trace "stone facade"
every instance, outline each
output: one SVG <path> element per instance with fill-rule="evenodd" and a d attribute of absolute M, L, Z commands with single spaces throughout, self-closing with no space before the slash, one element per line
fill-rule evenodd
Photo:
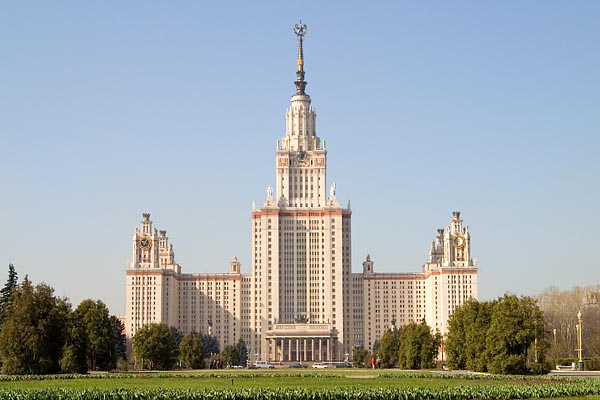
<path fill-rule="evenodd" d="M 133 237 L 133 260 L 127 265 L 126 332 L 131 338 L 142 325 L 152 322 L 164 322 L 186 333 L 194 331 L 214 335 L 223 347 L 243 339 L 249 347 L 250 358 L 274 361 L 341 361 L 347 359 L 356 345 L 370 348 L 390 326 L 425 320 L 431 327 L 445 333 L 447 321 L 454 309 L 471 297 L 477 297 L 477 266 L 471 258 L 470 232 L 456 211 L 446 229 L 438 230 L 421 273 L 375 273 L 373 261 L 367 256 L 361 273 L 352 273 L 351 246 L 351 209 L 340 205 L 336 197 L 336 184 L 326 187 L 327 156 L 326 143 L 316 133 L 316 114 L 305 91 L 303 49 L 304 31 L 298 33 L 298 64 L 296 90 L 286 114 L 286 136 L 277 142 L 275 157 L 276 180 L 275 191 L 269 186 L 263 206 L 252 208 L 252 257 L 250 274 L 241 274 L 241 263 L 234 257 L 227 274 L 183 274 L 165 232 L 154 229 L 150 214 L 145 214 Z"/>

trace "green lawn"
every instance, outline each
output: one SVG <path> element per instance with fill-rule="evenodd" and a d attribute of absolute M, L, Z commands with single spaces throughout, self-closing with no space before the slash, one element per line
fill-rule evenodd
<path fill-rule="evenodd" d="M 413 378 L 409 377 L 387 378 L 368 370 L 361 371 L 309 372 L 298 372 L 289 371 L 263 372 L 240 372 L 234 371 L 220 372 L 214 375 L 204 372 L 186 374 L 186 377 L 176 373 L 169 376 L 162 374 L 149 374 L 99 378 L 60 379 L 38 380 L 24 380 L 4 382 L 0 382 L 0 388 L 16 388 L 27 389 L 50 388 L 145 388 L 228 389 L 249 388 L 328 388 L 333 386 L 344 388 L 357 386 L 366 387 L 427 387 L 431 388 L 464 385 L 465 381 L 460 379 L 452 380 L 435 378 Z M 484 385 L 487 381 L 468 381 L 470 386 Z"/>
<path fill-rule="evenodd" d="M 18 379 L 0 375 L 0 399 L 17 397 L 47 399 L 108 399 L 112 398 L 131 399 L 177 398 L 182 399 L 225 398 L 238 399 L 260 398 L 279 399 L 343 399 L 347 398 L 367 400 L 372 399 L 456 399 L 563 398 L 584 397 L 588 400 L 600 400 L 600 379 L 591 378 L 571 379 L 567 378 L 507 377 L 480 375 L 453 375 L 434 373 L 403 373 L 391 370 L 350 369 L 310 370 L 278 369 L 269 371 L 255 370 L 208 370 L 189 372 L 91 375 L 87 376 L 50 376 L 43 380 L 36 377 L 22 377 Z M 209 393 L 215 397 L 204 397 Z"/>

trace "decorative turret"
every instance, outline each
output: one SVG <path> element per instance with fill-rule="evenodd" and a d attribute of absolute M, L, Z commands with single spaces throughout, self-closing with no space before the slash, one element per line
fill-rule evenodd
<path fill-rule="evenodd" d="M 142 216 L 141 226 L 134 231 L 132 251 L 133 249 L 132 266 L 134 268 L 140 268 L 144 269 L 159 268 L 159 255 L 157 243 L 158 241 L 158 234 L 157 230 L 153 228 L 150 218 L 150 213 L 143 213 Z"/>
<path fill-rule="evenodd" d="M 437 234 L 435 239 L 432 243 L 430 249 L 427 263 L 437 263 L 442 261 L 443 255 L 443 241 L 444 229 L 437 229 Z"/>
<path fill-rule="evenodd" d="M 430 247 L 427 261 L 424 265 L 424 272 L 428 272 L 432 269 L 443 267 L 449 267 L 453 268 L 460 267 L 476 267 L 476 263 L 471 259 L 470 252 L 470 234 L 468 226 L 463 226 L 463 221 L 460 217 L 460 211 L 454 211 L 452 219 L 449 224 L 443 229 L 438 229 L 437 234 Z"/>
<path fill-rule="evenodd" d="M 374 272 L 373 267 L 374 263 L 371 259 L 370 255 L 367 255 L 366 260 L 362 263 L 363 267 L 363 273 L 366 274 L 373 274 Z"/>
<path fill-rule="evenodd" d="M 460 217 L 460 211 L 454 211 L 452 219 L 444 231 L 444 266 L 461 267 L 473 266 L 470 256 L 470 235 L 468 227 L 463 226 L 463 221 Z"/>
<path fill-rule="evenodd" d="M 237 258 L 237 256 L 234 256 L 233 260 L 230 263 L 230 274 L 240 274 L 241 272 L 241 265 Z"/>
<path fill-rule="evenodd" d="M 133 237 L 132 249 L 133 251 L 132 261 L 127 268 L 134 269 L 153 269 L 172 270 L 180 274 L 180 267 L 175 261 L 175 255 L 172 244 L 169 241 L 166 230 L 158 230 L 153 227 L 153 223 L 150 219 L 151 213 L 143 213 L 140 227 L 136 228 Z"/>

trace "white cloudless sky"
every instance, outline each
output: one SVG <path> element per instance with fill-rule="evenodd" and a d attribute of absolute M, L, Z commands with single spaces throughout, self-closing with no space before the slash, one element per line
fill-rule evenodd
<path fill-rule="evenodd" d="M 301 19 L 310 27 L 304 45 L 307 88 L 317 112 L 317 134 L 328 142 L 328 184 L 336 182 L 338 199 L 352 204 L 353 271 L 360 271 L 367 253 L 374 259 L 376 272 L 420 272 L 437 229 L 446 226 L 457 209 L 472 232 L 472 255 L 479 260 L 479 299 L 492 299 L 506 292 L 533 295 L 553 284 L 562 288 L 598 284 L 600 143 L 600 56 L 598 50 L 600 3 L 552 1 L 302 2 L 135 2 L 22 1 L 3 3 L 0 15 L 0 229 L 0 284 L 5 281 L 8 264 L 13 262 L 21 279 L 27 274 L 34 283 L 45 282 L 76 305 L 85 298 L 102 299 L 114 314 L 125 313 L 125 262 L 131 258 L 131 239 L 143 212 L 150 212 L 156 228 L 167 230 L 183 272 L 228 272 L 228 262 L 237 255 L 246 274 L 251 269 L 251 204 L 264 202 L 266 185 L 275 185 L 275 142 L 285 134 L 284 113 L 294 89 L 297 43 L 291 27 Z"/>

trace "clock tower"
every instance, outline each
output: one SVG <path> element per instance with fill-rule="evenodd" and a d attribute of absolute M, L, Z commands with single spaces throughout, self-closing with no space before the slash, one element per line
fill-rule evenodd
<path fill-rule="evenodd" d="M 157 241 L 158 236 L 156 229 L 153 228 L 149 213 L 144 213 L 140 228 L 136 229 L 133 239 L 133 268 L 144 269 L 159 268 L 159 261 Z"/>
<path fill-rule="evenodd" d="M 460 217 L 460 211 L 454 211 L 452 220 L 445 230 L 444 234 L 445 266 L 460 267 L 468 267 L 472 265 L 472 261 L 470 257 L 470 235 L 468 226 L 463 227 L 463 221 Z"/>
<path fill-rule="evenodd" d="M 127 333 L 128 337 L 133 337 L 138 329 L 146 324 L 154 322 L 164 322 L 171 326 L 177 326 L 178 322 L 177 288 L 176 276 L 181 273 L 181 268 L 175 261 L 175 254 L 165 230 L 158 231 L 153 227 L 153 223 L 150 219 L 150 213 L 143 213 L 139 228 L 135 229 L 132 241 L 132 258 L 127 264 L 126 307 Z"/>

